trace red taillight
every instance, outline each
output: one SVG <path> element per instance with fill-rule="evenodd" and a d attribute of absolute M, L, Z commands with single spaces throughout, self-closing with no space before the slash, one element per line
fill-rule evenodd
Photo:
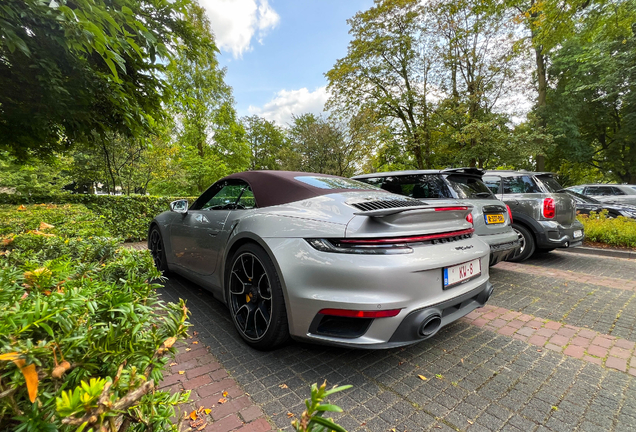
<path fill-rule="evenodd" d="M 543 201 L 543 216 L 548 219 L 551 219 L 555 217 L 556 211 L 554 200 L 553 198 L 545 198 Z"/>
<path fill-rule="evenodd" d="M 435 211 L 459 211 L 466 210 L 469 208 L 465 206 L 454 206 L 452 207 L 439 207 L 435 208 Z"/>
<path fill-rule="evenodd" d="M 340 309 L 323 309 L 319 311 L 319 314 L 327 315 L 344 317 L 365 318 L 378 318 L 393 317 L 399 314 L 401 309 L 384 310 L 372 311 L 352 310 Z"/>
<path fill-rule="evenodd" d="M 510 221 L 510 224 L 514 223 L 513 222 L 513 218 L 512 213 L 510 208 L 506 203 L 506 206 L 508 213 Z"/>
<path fill-rule="evenodd" d="M 358 238 L 354 239 L 345 239 L 339 240 L 340 243 L 349 244 L 367 245 L 380 244 L 412 243 L 426 241 L 434 240 L 458 236 L 470 234 L 474 232 L 473 228 L 463 230 L 443 233 L 407 237 L 385 238 L 363 239 Z"/>
<path fill-rule="evenodd" d="M 469 213 L 466 217 L 466 221 L 470 223 L 472 226 L 473 222 L 473 218 L 472 213 Z"/>

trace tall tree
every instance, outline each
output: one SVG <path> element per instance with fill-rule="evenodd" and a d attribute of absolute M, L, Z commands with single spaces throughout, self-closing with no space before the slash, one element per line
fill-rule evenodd
<path fill-rule="evenodd" d="M 172 90 L 172 97 L 169 108 L 175 117 L 176 139 L 182 150 L 180 154 L 180 163 L 187 172 L 192 189 L 186 192 L 190 193 L 201 192 L 219 178 L 232 172 L 247 168 L 249 160 L 249 150 L 244 140 L 244 129 L 237 120 L 231 89 L 224 81 L 226 70 L 219 68 L 216 54 L 218 53 L 205 11 L 196 4 L 188 7 L 190 23 L 196 30 L 202 43 L 195 49 L 184 43 L 177 44 L 175 58 L 168 69 L 168 82 Z"/>
<path fill-rule="evenodd" d="M 249 170 L 276 170 L 281 168 L 281 157 L 287 144 L 284 130 L 278 126 L 276 124 L 256 115 L 243 117 L 241 122 L 246 132 L 245 138 L 250 150 L 250 159 Z"/>
<path fill-rule="evenodd" d="M 346 57 L 339 59 L 331 70 L 326 73 L 329 83 L 328 89 L 332 95 L 327 106 L 343 113 L 372 111 L 376 113 L 375 120 L 383 123 L 394 130 L 407 152 L 412 153 L 418 168 L 430 167 L 432 150 L 430 134 L 431 103 L 433 70 L 438 66 L 431 39 L 426 27 L 424 8 L 418 0 L 376 0 L 374 6 L 366 11 L 360 12 L 348 20 L 352 37 Z"/>

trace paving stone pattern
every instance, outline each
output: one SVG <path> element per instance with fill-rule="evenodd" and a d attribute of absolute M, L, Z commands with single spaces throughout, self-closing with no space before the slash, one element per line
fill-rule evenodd
<path fill-rule="evenodd" d="M 288 413 L 301 414 L 311 383 L 327 380 L 329 384 L 354 384 L 352 389 L 334 396 L 331 400 L 346 411 L 334 417 L 349 431 L 421 431 L 425 430 L 514 431 L 632 431 L 636 422 L 636 382 L 626 363 L 624 372 L 614 369 L 613 358 L 631 361 L 634 349 L 626 346 L 630 341 L 604 336 L 590 329 L 568 326 L 567 319 L 581 307 L 581 294 L 602 289 L 606 300 L 627 304 L 627 299 L 619 296 L 633 294 L 628 291 L 591 284 L 580 287 L 578 282 L 565 283 L 553 278 L 538 279 L 533 275 L 494 269 L 491 279 L 497 288 L 492 305 L 444 329 L 432 339 L 406 348 L 377 351 L 351 350 L 292 343 L 281 349 L 266 353 L 251 350 L 241 342 L 232 325 L 227 309 L 199 287 L 175 276 L 166 285 L 162 292 L 166 299 L 186 298 L 200 343 L 209 347 L 216 359 L 277 428 L 290 430 Z M 537 309 L 541 314 L 532 317 L 518 328 L 517 318 L 530 313 L 515 310 L 515 304 L 530 308 L 513 294 L 524 290 L 552 293 L 553 307 L 548 304 Z M 559 258 L 561 269 L 580 266 L 580 256 L 549 254 Z M 562 329 L 576 330 L 558 352 L 547 346 L 564 342 L 556 337 Z M 559 307 L 564 311 L 568 305 L 570 311 L 548 321 L 547 313 Z M 579 351 L 571 347 L 582 347 L 585 360 L 577 358 Z M 624 274 L 632 269 L 618 260 Z M 546 329 L 556 331 L 548 338 L 541 333 Z M 546 337 L 544 344 L 539 344 L 536 336 Z M 601 360 L 598 365 L 585 356 Z M 571 256 L 574 260 L 569 264 L 563 260 Z M 481 319 L 487 322 L 468 323 Z M 596 271 L 587 265 L 587 271 Z"/>
<path fill-rule="evenodd" d="M 496 287 L 494 295 L 489 303 L 512 310 L 580 327 L 586 327 L 592 330 L 636 341 L 636 292 L 621 289 L 609 288 L 589 283 L 578 283 L 549 276 L 539 276 L 529 272 L 524 274 L 517 271 L 505 271 L 500 269 L 499 265 L 491 269 L 491 278 Z M 571 253 L 569 256 L 579 257 Z"/>
<path fill-rule="evenodd" d="M 564 270 L 596 276 L 622 279 L 633 281 L 636 279 L 636 260 L 630 259 L 624 259 L 591 255 L 584 255 L 578 254 L 573 256 L 569 253 L 556 250 L 550 253 L 542 254 L 536 254 L 523 264 L 539 266 L 548 269 Z"/>

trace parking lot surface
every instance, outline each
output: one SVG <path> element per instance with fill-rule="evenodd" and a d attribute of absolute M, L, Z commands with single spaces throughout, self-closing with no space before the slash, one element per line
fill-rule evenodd
<path fill-rule="evenodd" d="M 257 352 L 243 344 L 234 329 L 227 309 L 201 288 L 177 276 L 166 282 L 162 292 L 166 300 L 186 299 L 192 314 L 191 319 L 198 343 L 209 348 L 211 360 L 221 372 L 213 372 L 235 390 L 227 396 L 230 404 L 242 399 L 236 410 L 250 408 L 250 416 L 259 420 L 258 424 L 239 416 L 230 427 L 222 425 L 212 410 L 206 430 L 261 430 L 276 429 L 291 430 L 290 420 L 301 414 L 312 383 L 327 381 L 329 385 L 353 384 L 353 389 L 334 395 L 329 401 L 342 407 L 344 412 L 333 417 L 349 431 L 548 431 L 636 431 L 636 360 L 634 349 L 636 338 L 636 261 L 554 252 L 529 260 L 522 264 L 502 263 L 490 270 L 495 293 L 486 307 L 441 330 L 434 338 L 406 348 L 377 351 L 369 351 L 317 346 L 294 342 L 274 352 Z M 199 389 L 216 383 L 213 377 L 200 386 L 182 380 L 173 387 L 193 389 L 193 407 L 202 399 Z M 200 351 L 202 359 L 209 351 Z"/>

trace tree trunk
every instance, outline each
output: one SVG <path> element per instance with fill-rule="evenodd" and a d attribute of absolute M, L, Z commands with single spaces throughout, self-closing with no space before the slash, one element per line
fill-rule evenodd
<path fill-rule="evenodd" d="M 535 49 L 536 67 L 538 86 L 537 113 L 539 120 L 539 125 L 541 128 L 545 128 L 547 124 L 543 111 L 543 110 L 547 103 L 547 81 L 546 60 L 542 46 L 537 46 Z M 536 155 L 536 171 L 545 171 L 545 156 L 541 153 Z"/>

